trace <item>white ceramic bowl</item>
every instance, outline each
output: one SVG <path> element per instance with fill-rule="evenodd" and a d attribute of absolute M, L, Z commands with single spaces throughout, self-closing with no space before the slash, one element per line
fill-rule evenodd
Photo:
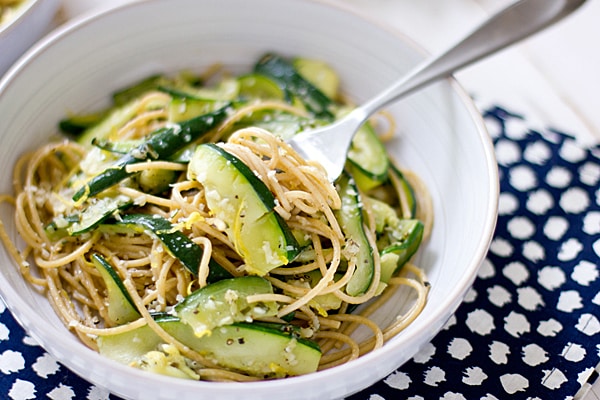
<path fill-rule="evenodd" d="M 206 67 L 215 62 L 222 62 L 235 71 L 247 70 L 259 55 L 267 51 L 325 59 L 339 71 L 345 91 L 355 101 L 365 100 L 418 62 L 423 56 L 408 40 L 353 13 L 330 4 L 306 0 L 149 0 L 123 6 L 98 16 L 84 18 L 62 28 L 42 41 L 10 70 L 0 84 L 0 167 L 5 173 L 0 180 L 0 192 L 11 191 L 11 171 L 18 155 L 39 145 L 55 132 L 58 120 L 69 111 L 90 111 L 108 103 L 110 92 L 148 74 Z M 10 309 L 31 335 L 51 354 L 81 376 L 123 397 L 135 399 L 310 399 L 340 398 L 369 386 L 409 359 L 439 331 L 461 302 L 486 254 L 495 224 L 498 193 L 497 171 L 492 145 L 477 110 L 456 82 L 449 80 L 432 85 L 389 108 L 400 125 L 400 135 L 389 147 L 402 164 L 418 172 L 430 188 L 435 204 L 436 221 L 431 240 L 418 261 L 429 277 L 432 287 L 426 309 L 407 329 L 378 350 L 345 365 L 313 374 L 281 380 L 242 384 L 195 382 L 154 375 L 115 363 L 86 348 L 63 327 L 44 298 L 25 283 L 4 250 L 0 250 L 0 290 Z M 383 323 L 396 315 L 401 306 L 400 300 L 389 304 L 377 317 Z M 3 208 L 1 216 L 11 237 L 17 238 L 9 210 Z"/>
<path fill-rule="evenodd" d="M 59 6 L 60 0 L 23 0 L 14 14 L 11 14 L 10 18 L 0 24 L 0 76 L 9 68 L 14 61 L 47 32 Z"/>

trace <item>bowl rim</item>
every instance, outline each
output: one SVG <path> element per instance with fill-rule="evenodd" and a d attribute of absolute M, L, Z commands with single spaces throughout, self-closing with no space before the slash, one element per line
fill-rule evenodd
<path fill-rule="evenodd" d="M 477 276 L 477 272 L 487 253 L 492 240 L 497 219 L 499 192 L 498 170 L 492 140 L 489 135 L 481 114 L 474 102 L 467 92 L 453 76 L 445 79 L 466 110 L 471 121 L 475 126 L 482 147 L 485 153 L 487 176 L 491 184 L 488 190 L 489 201 L 486 205 L 486 218 L 483 228 L 485 236 L 480 239 L 470 265 L 464 267 L 471 272 L 463 276 L 448 294 L 449 304 L 448 308 L 433 310 L 429 320 L 438 322 L 439 326 L 430 333 L 429 340 L 436 335 L 446 322 L 441 320 L 442 315 L 450 310 L 452 315 L 458 307 Z M 49 49 L 64 36 L 70 35 L 96 21 L 129 8 L 144 7 L 144 4 L 167 2 L 169 0 L 134 0 L 104 9 L 96 9 L 82 14 L 64 23 L 47 34 L 23 54 L 6 72 L 0 79 L 0 96 L 24 70 L 27 65 Z M 109 366 L 113 370 L 165 383 L 175 383 L 187 389 L 192 387 L 197 390 L 204 388 L 216 389 L 221 394 L 237 393 L 240 386 L 234 383 L 190 381 L 159 375 L 150 375 L 146 372 L 115 363 L 82 344 L 81 349 L 85 358 L 91 357 L 92 361 Z M 40 337 L 32 326 L 36 311 L 26 303 L 18 307 L 15 303 L 21 302 L 18 293 L 9 285 L 4 285 L 0 290 L 0 295 L 15 318 L 25 329 L 48 353 L 53 354 L 50 344 L 55 342 L 60 344 L 61 350 L 68 350 L 61 340 L 60 332 L 53 330 Z M 428 53 L 412 38 L 393 27 L 372 17 L 361 14 L 351 6 L 330 0 L 302 0 L 307 3 L 327 5 L 343 12 L 349 12 L 396 37 L 422 56 Z M 382 351 L 386 351 L 389 347 L 385 347 L 368 353 L 353 361 L 330 369 L 316 372 L 321 377 L 342 376 L 347 369 L 364 368 Z M 290 381 L 300 385 L 313 381 L 315 373 L 276 380 L 250 382 L 244 383 L 244 387 L 249 389 L 272 388 L 279 386 L 288 386 Z M 403 344 L 413 344 L 422 333 L 414 331 L 404 338 Z M 58 359 L 72 371 L 73 360 Z M 43 0 L 32 0 L 28 11 Z M 0 273 L 0 282 L 5 280 L 4 276 Z M 1 35 L 5 30 L 0 30 Z"/>

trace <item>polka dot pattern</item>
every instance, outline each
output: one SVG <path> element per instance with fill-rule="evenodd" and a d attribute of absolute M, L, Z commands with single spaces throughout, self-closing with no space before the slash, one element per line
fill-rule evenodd
<path fill-rule="evenodd" d="M 411 360 L 380 382 L 346 400 L 437 399 L 443 400 L 474 399 L 571 399 L 591 375 L 600 360 L 600 148 L 582 149 L 570 136 L 551 130 L 540 132 L 529 129 L 524 118 L 496 106 L 485 113 L 487 126 L 494 139 L 501 181 L 498 224 L 490 250 L 470 293 L 443 330 Z"/>
<path fill-rule="evenodd" d="M 413 359 L 376 384 L 352 396 L 346 400 L 438 399 L 442 400 L 493 399 L 570 399 L 593 373 L 600 360 L 600 180 L 600 148 L 582 149 L 570 136 L 551 130 L 540 132 L 528 128 L 526 119 L 496 106 L 485 113 L 486 122 L 495 143 L 501 181 L 498 224 L 488 255 L 479 272 L 478 277 L 463 303 L 438 335 L 415 355 Z M 119 400 L 115 396 L 79 378 L 46 353 L 26 334 L 0 302 L 0 391 L 10 400 L 46 398 L 54 400 Z"/>
<path fill-rule="evenodd" d="M 40 347 L 32 338 L 27 336 L 0 300 L 0 391 L 2 399 L 11 400 L 27 400 L 40 399 L 63 400 L 118 400 L 116 396 L 111 396 L 106 390 L 93 386 L 67 369 Z"/>

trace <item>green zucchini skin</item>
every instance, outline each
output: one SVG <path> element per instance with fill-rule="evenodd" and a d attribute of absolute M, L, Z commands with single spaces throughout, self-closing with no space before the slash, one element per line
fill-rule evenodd
<path fill-rule="evenodd" d="M 369 288 L 372 282 L 375 268 L 373 254 L 374 249 L 371 246 L 364 231 L 363 205 L 358 188 L 352 177 L 344 171 L 336 183 L 342 202 L 341 209 L 334 212 L 339 222 L 348 244 L 357 246 L 358 250 L 356 256 L 356 269 L 352 277 L 346 286 L 346 293 L 352 296 L 357 296 L 366 292 Z"/>
<path fill-rule="evenodd" d="M 184 234 L 173 226 L 170 221 L 157 215 L 139 214 L 127 214 L 116 220 L 114 224 L 128 226 L 130 229 L 138 231 L 149 231 L 157 237 L 162 242 L 169 253 L 176 258 L 180 260 L 187 270 L 197 276 L 200 259 L 202 258 L 203 252 L 202 248 L 192 241 Z"/>
<path fill-rule="evenodd" d="M 140 105 L 141 99 L 133 99 L 126 103 L 117 105 L 115 102 L 113 107 L 99 113 L 98 121 L 92 124 L 77 135 L 76 139 L 79 144 L 88 149 L 92 146 L 93 140 L 104 140 L 109 138 L 114 132 L 115 127 L 121 126 L 131 119 L 137 111 Z M 146 109 L 150 109 L 160 105 L 158 104 L 146 105 Z"/>
<path fill-rule="evenodd" d="M 218 328 L 210 336 L 196 337 L 191 327 L 175 316 L 161 315 L 154 318 L 161 328 L 194 351 L 231 370 L 263 378 L 279 378 L 316 372 L 321 356 L 321 351 L 316 343 L 299 337 L 284 325 L 274 324 L 236 323 Z M 143 366 L 143 361 L 150 353 L 158 351 L 164 342 L 149 326 L 145 325 L 139 328 L 115 335 L 99 336 L 97 341 L 100 354 L 126 365 Z M 154 370 L 154 372 L 164 373 L 165 369 Z"/>
<path fill-rule="evenodd" d="M 407 204 L 407 208 L 409 209 L 411 214 L 412 215 L 408 216 L 414 218 L 417 213 L 417 201 L 415 195 L 414 189 L 406 179 L 400 169 L 393 164 L 395 163 L 390 163 L 390 167 L 389 176 L 391 182 L 396 188 L 397 192 L 403 192 L 405 196 Z"/>
<path fill-rule="evenodd" d="M 396 268 L 393 273 L 396 273 L 417 251 L 422 240 L 424 229 L 424 225 L 420 220 L 414 219 L 399 219 L 391 228 L 387 238 L 391 243 L 380 252 L 382 256 L 388 253 L 396 254 L 398 257 Z"/>
<path fill-rule="evenodd" d="M 106 112 L 98 112 L 98 113 L 75 115 L 62 119 L 59 123 L 59 127 L 60 131 L 68 135 L 77 137 L 90 128 L 97 124 L 106 116 Z"/>
<path fill-rule="evenodd" d="M 130 86 L 114 92 L 112 96 L 115 106 L 120 107 L 138 98 L 149 91 L 155 90 L 167 80 L 167 78 L 160 74 L 156 74 L 147 77 Z"/>
<path fill-rule="evenodd" d="M 358 187 L 363 191 L 367 191 L 385 182 L 388 178 L 388 172 L 390 165 L 389 159 L 384 145 L 379 138 L 370 123 L 366 122 L 357 132 L 351 143 L 347 160 L 347 166 L 355 180 Z"/>
<path fill-rule="evenodd" d="M 300 246 L 284 220 L 274 211 L 276 199 L 265 184 L 239 159 L 215 144 L 206 143 L 198 146 L 188 168 L 188 178 L 197 180 L 204 186 L 209 207 L 213 213 L 228 225 L 227 234 L 246 263 L 246 268 L 249 273 L 263 276 L 272 269 L 290 262 L 300 253 Z"/>
<path fill-rule="evenodd" d="M 145 214 L 126 214 L 115 220 L 113 224 L 126 226 L 135 231 L 149 231 L 156 236 L 160 240 L 171 255 L 179 260 L 188 271 L 197 277 L 200 261 L 203 254 L 202 248 L 191 240 L 182 232 L 175 228 L 171 222 L 161 216 Z M 231 277 L 230 273 L 212 259 L 209 264 L 209 274 L 208 281 L 212 282 Z"/>
<path fill-rule="evenodd" d="M 105 197 L 100 199 L 96 202 L 89 205 L 87 208 L 77 215 L 77 220 L 68 227 L 67 231 L 71 236 L 75 236 L 83 234 L 92 230 L 99 226 L 103 222 L 120 211 L 125 210 L 133 205 L 133 201 L 126 196 L 120 195 L 112 197 Z"/>
<path fill-rule="evenodd" d="M 202 115 L 174 126 L 160 129 L 156 132 L 146 141 L 122 157 L 111 167 L 93 178 L 76 192 L 72 199 L 76 202 L 82 202 L 127 178 L 133 174 L 126 170 L 126 166 L 144 161 L 166 159 L 208 132 L 226 117 L 228 105 L 210 113 Z"/>
<path fill-rule="evenodd" d="M 262 74 L 270 78 L 279 84 L 285 95 L 286 99 L 291 102 L 294 97 L 298 98 L 303 102 L 307 109 L 313 113 L 316 117 L 332 120 L 334 116 L 330 109 L 333 104 L 332 100 L 302 76 L 295 68 L 292 63 L 280 56 L 275 54 L 270 53 L 263 56 L 256 64 L 254 68 L 255 73 Z"/>
<path fill-rule="evenodd" d="M 127 291 L 123 283 L 118 275 L 107 260 L 101 254 L 95 253 L 91 257 L 92 262 L 101 276 L 107 288 L 108 306 L 108 312 L 109 318 L 119 325 L 139 319 L 140 315 L 131 297 Z"/>
<path fill-rule="evenodd" d="M 316 371 L 321 357 L 321 352 L 316 343 L 287 334 L 284 329 L 274 329 L 265 325 L 246 323 L 241 322 L 219 328 L 211 335 L 201 339 L 201 347 L 196 349 L 199 353 L 214 359 L 221 365 L 231 369 L 241 371 L 250 375 L 269 378 L 302 375 L 308 374 Z"/>
<path fill-rule="evenodd" d="M 273 294 L 273 288 L 270 282 L 263 278 L 255 276 L 242 276 L 223 280 L 208 285 L 193 292 L 175 307 L 175 313 L 182 321 L 192 327 L 196 336 L 201 337 L 205 335 L 210 335 L 221 326 L 231 324 L 235 322 L 242 322 L 262 317 L 272 317 L 276 315 L 278 310 L 277 303 L 273 301 L 248 304 L 247 296 L 258 294 Z"/>
<path fill-rule="evenodd" d="M 45 227 L 45 231 L 49 238 L 53 240 L 58 240 L 68 235 L 73 236 L 77 236 L 95 229 L 105 221 L 110 219 L 112 216 L 133 206 L 133 202 L 129 197 L 122 195 L 104 197 L 89 205 L 81 212 L 55 218 Z"/>
<path fill-rule="evenodd" d="M 377 244 L 382 260 L 393 254 L 394 265 L 384 265 L 382 261 L 382 281 L 387 282 L 388 278 L 397 272 L 417 251 L 421 243 L 424 231 L 424 226 L 421 220 L 410 218 L 399 218 L 396 212 L 391 206 L 384 202 L 372 198 L 368 198 L 364 200 L 368 202 L 373 213 L 376 226 L 377 236 Z"/>

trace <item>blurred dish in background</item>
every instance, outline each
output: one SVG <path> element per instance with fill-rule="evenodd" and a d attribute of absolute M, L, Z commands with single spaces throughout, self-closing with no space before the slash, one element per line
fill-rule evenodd
<path fill-rule="evenodd" d="M 55 15 L 60 4 L 60 0 L 0 0 L 0 76 L 5 73 L 16 60 L 30 47 L 39 39 L 48 32 Z"/>
<path fill-rule="evenodd" d="M 23 4 L 23 0 L 0 0 L 0 24 L 10 21 L 16 13 L 21 5 Z"/>

